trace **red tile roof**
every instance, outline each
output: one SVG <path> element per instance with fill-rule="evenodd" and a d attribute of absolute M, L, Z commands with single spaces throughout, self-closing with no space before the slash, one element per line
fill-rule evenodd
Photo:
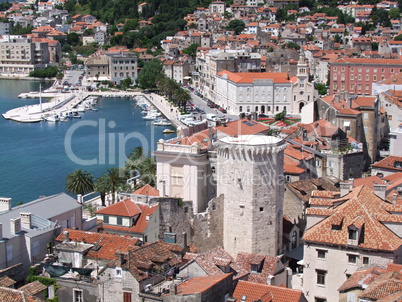
<path fill-rule="evenodd" d="M 124 201 L 118 202 L 110 206 L 109 206 L 97 211 L 96 214 L 102 214 L 118 216 L 127 217 L 133 217 L 141 213 L 141 211 L 137 205 L 136 203 L 129 199 L 125 199 Z"/>
<path fill-rule="evenodd" d="M 303 240 L 306 242 L 315 242 L 332 244 L 344 246 L 348 245 L 348 227 L 354 223 L 357 217 L 363 218 L 364 230 L 364 240 L 358 243 L 356 247 L 376 250 L 393 252 L 397 250 L 402 243 L 402 239 L 382 223 L 382 221 L 389 221 L 394 216 L 398 216 L 390 213 L 400 212 L 398 206 L 384 201 L 376 195 L 373 190 L 365 186 L 361 186 L 352 190 L 349 194 L 339 199 L 333 200 L 334 206 L 324 210 L 311 208 L 307 209 L 307 215 L 311 214 L 315 215 L 320 213 L 326 216 L 328 216 L 307 230 L 304 235 Z M 332 225 L 339 225 L 340 220 L 342 222 L 340 230 L 333 230 Z"/>
<path fill-rule="evenodd" d="M 396 156 L 391 155 L 376 163 L 372 164 L 372 167 L 379 168 L 381 168 L 395 170 L 395 172 L 400 171 L 402 171 L 402 165 L 396 163 L 402 163 L 402 157 Z"/>
<path fill-rule="evenodd" d="M 43 302 L 43 300 L 22 291 L 15 289 L 8 288 L 4 287 L 0 287 L 0 301 L 17 302 Z"/>
<path fill-rule="evenodd" d="M 269 302 L 299 302 L 306 301 L 303 294 L 301 290 L 298 290 L 281 287 L 267 285 L 261 284 L 245 281 L 240 280 L 237 285 L 234 291 L 233 296 L 238 301 L 242 300 L 242 296 L 246 296 L 245 302 L 252 302 L 256 301 Z"/>
<path fill-rule="evenodd" d="M 139 195 L 150 196 L 159 196 L 159 190 L 153 187 L 148 184 L 147 184 L 133 192 L 133 194 Z"/>
<path fill-rule="evenodd" d="M 288 77 L 287 73 L 271 73 L 267 72 L 259 73 L 242 73 L 238 72 L 236 73 L 225 70 L 222 71 L 217 74 L 222 77 L 227 74 L 229 81 L 236 83 L 253 83 L 255 79 L 256 80 L 263 79 L 272 79 L 274 83 L 289 83 L 290 81 L 289 77 Z"/>
<path fill-rule="evenodd" d="M 93 259 L 101 259 L 110 260 L 115 259 L 115 255 L 117 250 L 118 250 L 124 253 L 127 253 L 129 249 L 137 246 L 141 242 L 136 238 L 132 237 L 106 233 L 87 232 L 85 231 L 69 229 L 64 229 L 62 233 L 56 238 L 56 241 L 63 242 L 64 238 L 63 232 L 68 230 L 69 234 L 70 241 L 84 242 L 88 244 L 94 244 L 98 248 L 89 250 L 89 251 L 86 257 Z"/>
<path fill-rule="evenodd" d="M 217 285 L 221 282 L 227 278 L 231 278 L 233 274 L 231 273 L 229 274 L 216 275 L 190 278 L 189 280 L 178 285 L 177 290 L 177 295 L 191 295 L 199 293 L 202 293 L 206 291 L 212 287 Z"/>

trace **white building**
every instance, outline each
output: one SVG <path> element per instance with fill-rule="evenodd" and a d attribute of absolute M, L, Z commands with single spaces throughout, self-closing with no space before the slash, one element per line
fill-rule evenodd
<path fill-rule="evenodd" d="M 358 187 L 349 192 L 351 184 L 343 183 L 341 187 L 341 197 L 337 199 L 330 197 L 310 198 L 310 206 L 306 211 L 307 223 L 307 229 L 304 235 L 303 282 L 303 291 L 309 302 L 339 302 L 338 288 L 360 267 L 373 264 L 384 265 L 388 263 L 402 263 L 402 220 L 400 219 L 402 212 L 399 205 L 392 204 L 384 200 L 385 196 L 385 185 L 375 185 L 373 189 L 363 186 Z"/>
<path fill-rule="evenodd" d="M 216 95 L 216 103 L 227 110 L 228 113 L 234 115 L 241 113 L 255 112 L 260 113 L 276 113 L 290 110 L 291 106 L 292 92 L 292 85 L 288 76 L 286 73 L 236 73 L 225 70 L 217 74 L 215 87 Z"/>

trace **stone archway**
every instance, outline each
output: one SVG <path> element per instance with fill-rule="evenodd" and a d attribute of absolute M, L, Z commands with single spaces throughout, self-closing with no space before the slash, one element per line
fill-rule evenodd
<path fill-rule="evenodd" d="M 304 102 L 300 102 L 299 105 L 299 113 L 301 113 L 302 109 L 305 105 L 305 103 Z"/>

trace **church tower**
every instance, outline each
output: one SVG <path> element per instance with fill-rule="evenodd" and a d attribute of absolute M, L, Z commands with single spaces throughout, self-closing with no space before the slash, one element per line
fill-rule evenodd
<path fill-rule="evenodd" d="M 240 252 L 246 252 L 276 256 L 280 251 L 282 247 L 283 190 L 283 169 L 285 142 L 281 139 L 271 136 L 254 135 L 226 136 L 217 142 L 217 195 L 224 194 L 223 233 L 223 244 L 226 251 L 234 257 Z"/>
<path fill-rule="evenodd" d="M 308 70 L 308 65 L 306 62 L 306 57 L 304 52 L 301 48 L 297 67 L 297 75 L 295 75 L 299 78 L 299 82 L 302 78 L 302 80 L 308 81 L 308 75 L 309 77 Z"/>

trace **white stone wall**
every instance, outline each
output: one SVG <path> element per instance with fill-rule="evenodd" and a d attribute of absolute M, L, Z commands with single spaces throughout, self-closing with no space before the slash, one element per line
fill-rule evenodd
<path fill-rule="evenodd" d="M 224 221 L 223 226 L 224 234 L 223 238 L 225 250 L 234 257 L 241 251 L 246 252 L 269 255 L 277 255 L 282 245 L 283 185 L 283 149 L 285 145 L 266 147 L 260 149 L 247 146 L 231 147 L 224 144 L 218 147 L 217 186 L 218 190 L 217 195 L 224 194 Z"/>
<path fill-rule="evenodd" d="M 216 102 L 227 110 L 229 114 L 237 115 L 243 112 L 256 112 L 254 111 L 267 113 L 271 112 L 275 114 L 284 110 L 291 111 L 292 87 L 291 83 L 274 83 L 272 79 L 262 80 L 256 80 L 252 83 L 237 83 L 230 81 L 224 75 L 223 77 L 217 76 L 215 89 L 216 93 Z"/>
<path fill-rule="evenodd" d="M 394 259 L 393 253 L 386 253 L 378 251 L 374 252 L 343 248 L 336 246 L 329 246 L 310 244 L 304 244 L 304 251 L 303 292 L 309 302 L 315 302 L 315 298 L 326 298 L 328 302 L 338 302 L 339 298 L 339 294 L 338 289 L 347 278 L 346 275 L 352 275 L 358 268 L 363 267 L 363 257 L 369 257 L 369 265 L 374 264 L 386 266 L 387 263 L 392 263 Z M 321 285 L 317 284 L 317 270 L 322 270 L 327 272 L 325 279 L 325 285 Z M 348 254 L 358 255 L 356 264 L 348 263 Z M 321 259 L 317 257 L 317 249 L 326 250 L 325 259 Z"/>

